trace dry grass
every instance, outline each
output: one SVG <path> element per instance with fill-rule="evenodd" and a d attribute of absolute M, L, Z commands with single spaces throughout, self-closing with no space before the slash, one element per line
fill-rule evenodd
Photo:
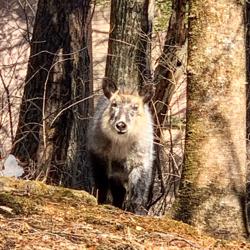
<path fill-rule="evenodd" d="M 139 216 L 128 213 L 110 206 L 98 206 L 94 197 L 84 192 L 45 185 L 39 182 L 25 181 L 18 181 L 2 177 L 0 179 L 0 249 L 84 249 L 198 249 L 250 249 L 250 244 L 242 242 L 222 242 L 205 235 L 198 230 L 182 223 L 165 218 L 147 217 Z"/>

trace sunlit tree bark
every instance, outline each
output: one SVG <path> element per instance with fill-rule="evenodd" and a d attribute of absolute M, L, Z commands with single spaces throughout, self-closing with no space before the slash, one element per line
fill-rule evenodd
<path fill-rule="evenodd" d="M 246 34 L 246 51 L 247 71 L 247 93 L 246 112 L 246 116 L 247 114 L 246 121 L 246 129 L 247 149 L 247 175 L 246 196 L 246 215 L 247 223 L 248 233 L 250 233 L 250 160 L 250 110 L 250 61 L 250 12 L 250 4 L 247 0 L 246 3 L 246 21 L 247 25 Z"/>
<path fill-rule="evenodd" d="M 244 220 L 244 202 L 246 177 L 245 106 L 245 83 L 246 83 L 244 18 L 244 2 L 229 0 L 204 1 L 192 0 L 190 4 L 188 50 L 188 77 L 187 100 L 187 124 L 185 154 L 185 158 L 180 195 L 175 207 L 176 213 L 176 218 L 193 225 L 217 237 L 238 239 L 247 235 Z"/>

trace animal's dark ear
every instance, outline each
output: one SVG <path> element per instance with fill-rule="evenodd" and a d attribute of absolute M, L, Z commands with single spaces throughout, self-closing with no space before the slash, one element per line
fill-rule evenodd
<path fill-rule="evenodd" d="M 103 81 L 102 86 L 104 95 L 109 99 L 110 99 L 113 94 L 117 91 L 117 87 L 115 83 L 110 79 L 108 78 L 104 78 Z"/>
<path fill-rule="evenodd" d="M 153 84 L 147 84 L 143 86 L 139 92 L 139 95 L 142 96 L 143 100 L 144 103 L 148 103 L 153 97 L 155 93 L 155 88 Z"/>

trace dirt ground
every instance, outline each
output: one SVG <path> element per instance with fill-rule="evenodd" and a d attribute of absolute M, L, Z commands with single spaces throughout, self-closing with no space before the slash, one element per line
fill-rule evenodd
<path fill-rule="evenodd" d="M 220 249 L 250 249 L 250 244 L 245 242 L 233 242 L 217 240 L 188 225 L 164 217 L 138 216 L 118 209 L 108 205 L 102 206 L 96 204 L 96 199 L 88 193 L 81 191 L 66 189 L 58 187 L 48 186 L 39 182 L 27 181 L 19 181 L 4 177 L 0 177 L 0 249 L 7 250 L 18 249 L 22 250 L 39 249 L 56 249 L 60 250 L 73 249 L 118 249 L 143 249 Z"/>

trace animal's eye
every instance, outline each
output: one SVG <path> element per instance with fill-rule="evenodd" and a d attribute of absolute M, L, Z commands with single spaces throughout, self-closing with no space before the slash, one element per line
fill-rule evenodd
<path fill-rule="evenodd" d="M 116 108 L 117 106 L 117 104 L 114 100 L 111 104 L 112 109 L 113 108 Z"/>
<path fill-rule="evenodd" d="M 136 104 L 132 105 L 132 110 L 134 111 L 138 111 L 139 106 L 137 105 L 139 104 Z"/>

